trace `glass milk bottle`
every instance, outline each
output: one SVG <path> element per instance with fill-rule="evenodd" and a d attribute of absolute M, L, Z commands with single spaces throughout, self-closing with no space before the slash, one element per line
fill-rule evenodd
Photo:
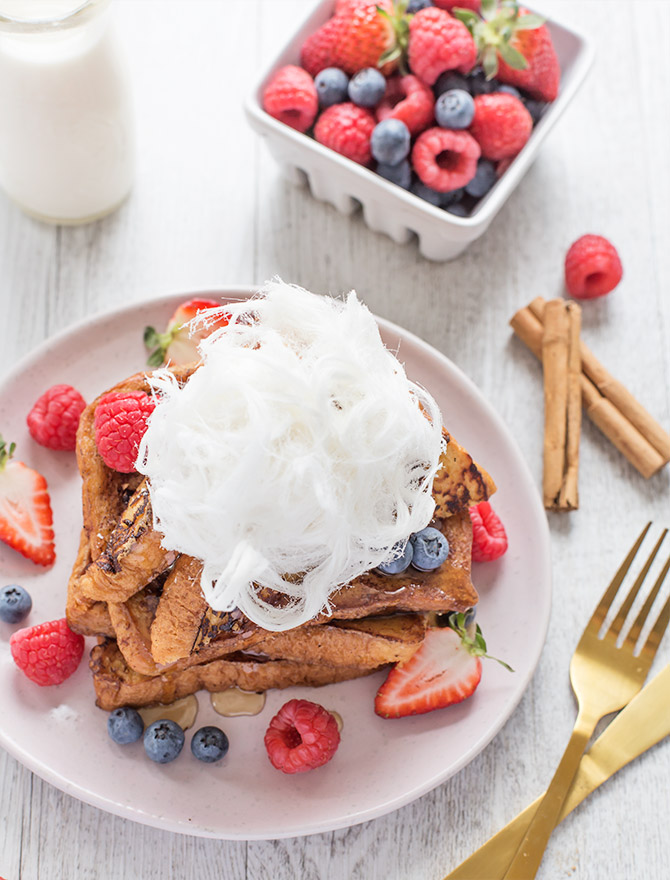
<path fill-rule="evenodd" d="M 109 0 L 0 0 L 0 186 L 25 212 L 43 221 L 62 224 L 76 224 L 95 220 L 115 210 L 129 194 L 133 175 L 133 123 L 126 72 L 117 49 L 109 19 Z"/>

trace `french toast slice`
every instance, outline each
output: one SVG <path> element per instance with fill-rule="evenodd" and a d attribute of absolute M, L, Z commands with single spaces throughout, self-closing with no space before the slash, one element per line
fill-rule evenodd
<path fill-rule="evenodd" d="M 80 589 L 85 596 L 97 600 L 122 602 L 136 593 L 168 569 L 176 559 L 177 553 L 165 550 L 161 545 L 162 535 L 153 528 L 153 516 L 148 482 L 145 477 L 131 496 L 116 525 L 110 533 L 105 547 L 98 557 L 87 567 L 80 580 Z"/>
<path fill-rule="evenodd" d="M 132 670 L 126 663 L 114 639 L 105 639 L 92 649 L 90 662 L 97 704 L 102 709 L 110 711 L 123 706 L 143 707 L 157 703 L 170 703 L 202 689 L 215 692 L 234 686 L 250 691 L 263 691 L 272 688 L 285 688 L 295 686 L 315 687 L 365 676 L 375 671 L 378 667 L 352 666 L 330 666 L 322 664 L 311 664 L 286 660 L 266 660 L 238 653 L 180 670 L 168 670 L 156 676 L 146 676 Z"/>
<path fill-rule="evenodd" d="M 72 630 L 85 636 L 100 635 L 115 637 L 115 630 L 109 615 L 107 603 L 93 600 L 84 595 L 80 588 L 81 577 L 91 562 L 91 547 L 89 535 L 86 529 L 82 529 L 79 548 L 68 583 L 65 614 L 69 625 Z"/>

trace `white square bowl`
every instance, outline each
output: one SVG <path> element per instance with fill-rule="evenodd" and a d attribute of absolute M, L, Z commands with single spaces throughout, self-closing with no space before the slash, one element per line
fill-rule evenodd
<path fill-rule="evenodd" d="M 482 235 L 532 163 L 542 143 L 573 97 L 584 79 L 593 59 L 593 47 L 584 37 L 554 21 L 547 21 L 561 68 L 560 92 L 556 100 L 547 107 L 525 146 L 492 189 L 477 205 L 469 217 L 461 218 L 435 207 L 370 170 L 346 158 L 270 116 L 262 109 L 261 98 L 264 87 L 276 70 L 287 64 L 300 64 L 300 49 L 306 37 L 318 29 L 333 14 L 334 0 L 321 0 L 276 59 L 264 73 L 245 103 L 246 114 L 252 128 L 265 138 L 270 151 L 288 178 L 299 185 L 307 181 L 313 197 L 330 203 L 344 214 L 351 214 L 360 206 L 369 229 L 386 234 L 398 243 L 405 243 L 418 236 L 420 253 L 429 260 L 443 261 L 455 258 L 471 243 Z"/>

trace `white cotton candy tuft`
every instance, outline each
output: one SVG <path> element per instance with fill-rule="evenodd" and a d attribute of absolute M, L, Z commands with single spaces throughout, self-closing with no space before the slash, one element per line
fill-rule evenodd
<path fill-rule="evenodd" d="M 168 369 L 158 370 L 149 379 L 159 399 L 138 453 L 138 470 L 148 476 L 156 526 L 164 535 L 164 547 L 204 560 L 202 590 L 211 607 L 222 612 L 237 608 L 267 630 L 285 630 L 306 622 L 327 608 L 330 595 L 360 574 L 393 557 L 395 546 L 428 524 L 435 508 L 431 492 L 442 446 L 440 412 L 428 392 L 408 380 L 400 363 L 382 344 L 374 318 L 353 292 L 344 301 L 318 296 L 276 280 L 267 285 L 259 298 L 225 306 L 231 322 L 201 342 L 202 365 L 181 389 Z M 284 595 L 279 607 L 259 595 L 263 587 Z"/>

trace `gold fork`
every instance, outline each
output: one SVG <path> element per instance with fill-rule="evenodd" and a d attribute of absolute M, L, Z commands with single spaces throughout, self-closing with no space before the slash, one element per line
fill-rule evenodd
<path fill-rule="evenodd" d="M 600 631 L 637 552 L 651 525 L 649 522 L 636 541 L 602 597 L 586 627 L 571 660 L 570 671 L 571 683 L 578 702 L 578 715 L 570 740 L 554 775 L 507 870 L 502 876 L 504 880 L 531 880 L 535 877 L 549 839 L 559 817 L 582 756 L 598 722 L 605 716 L 619 710 L 629 702 L 641 688 L 668 623 L 668 605 L 663 609 L 637 655 L 635 649 L 650 610 L 670 565 L 670 561 L 652 589 L 640 612 L 618 647 L 618 640 L 627 617 L 668 530 L 664 530 L 609 627 L 601 638 Z"/>

